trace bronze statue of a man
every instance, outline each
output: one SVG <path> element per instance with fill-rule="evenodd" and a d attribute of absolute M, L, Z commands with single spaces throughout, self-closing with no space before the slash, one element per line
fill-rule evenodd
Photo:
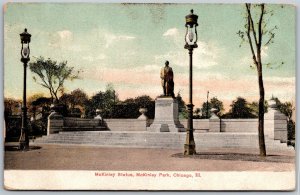
<path fill-rule="evenodd" d="M 163 89 L 164 96 L 170 96 L 174 98 L 175 98 L 174 93 L 174 84 L 173 77 L 174 77 L 172 68 L 170 67 L 169 66 L 169 61 L 166 61 L 165 64 L 165 66 L 161 68 L 160 76 L 161 80 L 161 82 Z"/>

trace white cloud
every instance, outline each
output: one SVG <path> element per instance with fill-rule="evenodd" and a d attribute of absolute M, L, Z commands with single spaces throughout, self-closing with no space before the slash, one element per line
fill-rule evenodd
<path fill-rule="evenodd" d="M 220 56 L 223 54 L 221 52 L 222 48 L 218 46 L 217 45 L 216 43 L 212 42 L 198 42 L 198 48 L 196 52 L 194 52 L 195 63 L 195 67 L 199 69 L 208 68 L 212 66 L 218 65 L 218 62 L 220 58 L 221 60 Z"/>
<path fill-rule="evenodd" d="M 166 37 L 167 36 L 177 36 L 179 34 L 179 30 L 176 28 L 173 28 L 169 29 L 162 35 Z"/>
<path fill-rule="evenodd" d="M 116 35 L 111 33 L 107 33 L 104 35 L 105 43 L 106 41 L 105 46 L 107 48 L 109 47 L 116 42 L 121 41 L 126 41 L 135 39 L 135 37 L 134 36 L 122 35 Z"/>
<path fill-rule="evenodd" d="M 73 38 L 73 33 L 71 31 L 67 30 L 62 30 L 64 31 L 59 31 L 57 32 L 58 34 L 62 41 L 63 40 L 72 40 Z"/>
<path fill-rule="evenodd" d="M 148 65 L 144 66 L 144 70 L 149 71 L 160 71 L 161 67 L 161 66 L 154 64 L 150 65 Z"/>
<path fill-rule="evenodd" d="M 238 66 L 248 66 L 248 67 L 252 65 L 254 65 L 253 62 L 253 60 L 250 55 L 247 55 L 242 58 L 241 59 L 238 63 Z"/>
<path fill-rule="evenodd" d="M 203 69 L 211 67 L 217 65 L 220 54 L 220 49 L 213 43 L 199 42 L 198 47 L 195 51 L 194 49 L 193 58 L 193 66 L 198 69 Z M 183 50 L 170 51 L 164 54 L 155 56 L 155 62 L 158 64 L 164 63 L 165 60 L 169 60 L 171 65 L 179 66 L 183 67 L 188 66 L 189 60 L 189 56 L 187 50 Z"/>
<path fill-rule="evenodd" d="M 97 56 L 87 55 L 82 57 L 82 59 L 87 61 L 92 62 L 96 60 L 102 60 L 106 58 L 106 55 L 105 54 L 101 54 Z"/>
<path fill-rule="evenodd" d="M 239 62 L 238 66 L 243 65 L 248 66 L 252 65 L 253 67 L 254 63 L 252 57 L 251 57 L 252 55 L 247 54 L 246 56 L 242 57 L 240 62 Z M 261 51 L 261 55 L 263 58 L 267 58 L 268 56 L 268 52 L 267 54 L 268 48 L 269 47 L 265 46 L 263 47 L 262 47 Z"/>
<path fill-rule="evenodd" d="M 155 62 L 159 64 L 163 63 L 165 60 L 169 60 L 171 64 L 183 67 L 188 66 L 189 59 L 188 58 L 189 56 L 187 50 L 183 50 L 183 43 L 181 35 L 182 33 L 176 28 L 171 28 L 164 32 L 163 35 L 165 37 L 169 37 L 174 42 L 175 46 L 176 47 L 171 47 L 170 46 L 171 50 L 164 54 L 159 55 L 155 56 Z M 212 41 L 208 42 L 204 42 L 198 41 L 198 48 L 194 50 L 193 57 L 193 66 L 198 69 L 202 69 L 209 68 L 209 67 L 217 65 L 219 60 L 222 53 L 222 47 L 217 44 L 217 43 Z"/>
<path fill-rule="evenodd" d="M 52 35 L 51 34 L 50 40 L 48 44 L 49 46 L 54 48 L 58 48 L 62 50 L 79 51 L 83 50 L 82 49 L 82 46 L 78 45 L 77 46 L 74 42 L 74 37 L 72 32 L 68 30 L 61 30 L 63 31 L 58 31 Z"/>
<path fill-rule="evenodd" d="M 134 39 L 136 38 L 132 36 L 128 36 L 120 35 L 122 36 L 117 36 L 117 39 L 120 40 L 129 40 Z"/>

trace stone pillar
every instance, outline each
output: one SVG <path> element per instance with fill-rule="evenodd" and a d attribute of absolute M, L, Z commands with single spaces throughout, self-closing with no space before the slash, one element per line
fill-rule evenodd
<path fill-rule="evenodd" d="M 48 116 L 47 132 L 47 136 L 48 135 L 52 134 L 57 133 L 62 130 L 63 124 L 64 124 L 63 117 L 63 116 L 58 113 L 54 111 Z"/>
<path fill-rule="evenodd" d="M 157 132 L 185 132 L 184 126 L 179 122 L 178 108 L 178 104 L 176 100 L 171 97 L 160 97 L 162 98 L 157 98 L 155 101 L 155 117 L 154 121 L 148 129 L 148 131 Z"/>
<path fill-rule="evenodd" d="M 212 108 L 211 111 L 212 114 L 209 120 L 209 132 L 220 132 L 221 130 L 221 128 L 220 123 L 221 125 L 220 118 L 216 115 L 218 114 L 216 114 L 218 110 L 214 108 Z"/>
<path fill-rule="evenodd" d="M 269 106 L 268 111 L 265 115 L 264 118 L 264 131 L 267 136 L 272 139 L 279 140 L 282 142 L 286 143 L 287 141 L 287 117 L 282 113 L 278 110 L 277 111 L 276 102 L 273 100 L 269 100 L 271 101 L 268 101 Z"/>

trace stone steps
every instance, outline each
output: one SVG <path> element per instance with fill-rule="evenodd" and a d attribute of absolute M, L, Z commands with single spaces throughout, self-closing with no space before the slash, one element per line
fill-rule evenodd
<path fill-rule="evenodd" d="M 106 146 L 127 147 L 154 148 L 182 148 L 182 146 L 185 142 L 186 137 L 186 133 L 154 133 L 142 131 L 140 132 L 110 132 L 82 131 L 78 132 L 61 132 L 57 134 L 52 134 L 49 136 L 45 136 L 41 138 L 37 138 L 34 142 L 37 143 L 60 144 L 69 144 L 92 145 Z M 229 148 L 258 148 L 258 136 L 254 133 L 194 133 L 194 137 L 195 143 L 197 148 L 215 148 L 220 147 Z M 266 137 L 266 147 L 270 149 L 283 150 L 291 150 L 286 145 L 277 140 L 271 140 Z"/>

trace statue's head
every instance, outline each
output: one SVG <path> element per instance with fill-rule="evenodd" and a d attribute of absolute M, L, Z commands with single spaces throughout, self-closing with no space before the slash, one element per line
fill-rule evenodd
<path fill-rule="evenodd" d="M 169 61 L 166 61 L 165 64 L 167 67 L 169 65 Z"/>

